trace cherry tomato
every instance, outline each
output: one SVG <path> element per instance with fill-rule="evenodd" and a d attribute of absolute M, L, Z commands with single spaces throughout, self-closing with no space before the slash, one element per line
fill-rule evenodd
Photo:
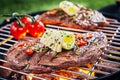
<path fill-rule="evenodd" d="M 84 40 L 87 44 L 88 40 L 87 39 Z"/>
<path fill-rule="evenodd" d="M 26 35 L 27 31 L 27 27 L 18 25 L 17 22 L 13 22 L 10 27 L 10 32 L 13 36 L 15 39 L 19 39 L 24 37 Z"/>
<path fill-rule="evenodd" d="M 28 16 L 24 16 L 26 17 L 23 17 L 19 20 L 26 25 L 31 23 L 32 21 L 32 19 Z"/>
<path fill-rule="evenodd" d="M 78 41 L 77 44 L 79 46 L 83 46 L 88 42 L 84 41 Z"/>
<path fill-rule="evenodd" d="M 20 47 L 24 46 L 28 44 L 27 42 L 22 42 L 19 44 Z"/>
<path fill-rule="evenodd" d="M 85 38 L 84 37 L 84 35 L 82 34 L 77 34 L 77 36 L 75 36 L 79 39 Z"/>
<path fill-rule="evenodd" d="M 88 38 L 92 38 L 94 36 L 90 33 L 88 33 Z"/>
<path fill-rule="evenodd" d="M 28 30 L 30 35 L 34 37 L 38 37 L 42 35 L 44 33 L 45 29 L 43 23 L 39 21 L 34 21 L 36 22 L 32 22 L 32 23 L 28 25 Z"/>
<path fill-rule="evenodd" d="M 34 51 L 32 48 L 28 48 L 26 51 L 26 54 L 31 55 L 35 52 Z"/>

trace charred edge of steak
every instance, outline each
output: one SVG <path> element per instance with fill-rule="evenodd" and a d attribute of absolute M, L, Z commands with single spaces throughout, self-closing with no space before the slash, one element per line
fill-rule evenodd
<path fill-rule="evenodd" d="M 108 26 L 109 24 L 109 22 L 107 22 L 105 17 L 100 13 L 97 11 L 84 9 L 80 11 L 79 12 L 77 16 L 76 17 L 67 15 L 64 11 L 58 8 L 56 9 L 54 9 L 46 12 L 39 16 L 38 20 L 42 21 L 44 24 L 51 24 L 58 25 L 66 27 L 79 29 L 88 30 L 93 30 L 97 28 L 97 27 L 101 27 Z M 86 15 L 87 10 L 88 11 L 90 11 L 90 14 L 88 15 Z"/>

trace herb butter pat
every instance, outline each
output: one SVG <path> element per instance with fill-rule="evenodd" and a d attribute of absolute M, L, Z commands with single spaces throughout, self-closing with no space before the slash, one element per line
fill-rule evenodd
<path fill-rule="evenodd" d="M 63 51 L 62 50 L 62 48 L 68 50 L 72 49 L 74 47 L 75 41 L 75 36 L 72 32 L 68 32 L 59 30 L 50 29 L 46 29 L 46 31 L 41 38 L 40 42 L 44 44 L 46 46 L 47 46 L 54 51 L 59 52 Z"/>

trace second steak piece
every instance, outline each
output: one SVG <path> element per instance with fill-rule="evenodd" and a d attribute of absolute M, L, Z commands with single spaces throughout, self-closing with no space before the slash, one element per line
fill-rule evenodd
<path fill-rule="evenodd" d="M 97 11 L 85 9 L 86 8 L 81 8 L 77 16 L 76 17 L 72 16 L 70 16 L 63 11 L 62 9 L 58 8 L 56 9 L 50 10 L 40 15 L 38 19 L 39 20 L 43 22 L 45 24 L 58 25 L 63 27 L 74 28 L 84 30 L 94 30 L 98 28 L 98 27 L 102 27 L 110 25 L 109 24 L 109 23 L 103 15 Z M 89 15 L 85 15 L 87 14 L 88 11 L 89 13 Z"/>

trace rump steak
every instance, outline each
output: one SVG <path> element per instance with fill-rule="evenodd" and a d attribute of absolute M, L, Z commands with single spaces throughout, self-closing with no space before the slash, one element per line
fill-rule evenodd
<path fill-rule="evenodd" d="M 17 70 L 21 70 L 27 72 L 40 73 L 44 73 L 51 72 L 58 69 L 65 69 L 69 67 L 75 66 L 79 67 L 80 66 L 87 66 L 85 65 L 89 63 L 91 64 L 95 63 L 100 56 L 102 55 L 103 51 L 107 44 L 107 39 L 105 35 L 101 32 L 92 32 L 93 36 L 86 45 L 78 47 L 74 47 L 73 49 L 69 50 L 63 50 L 63 51 L 58 53 L 54 51 L 47 46 L 40 42 L 40 38 L 34 39 L 30 37 L 24 39 L 19 41 L 12 46 L 7 52 L 7 56 L 6 58 L 10 67 Z M 34 49 L 34 53 L 30 55 L 28 54 L 26 54 L 26 50 L 28 49 L 30 48 Z M 54 57 L 53 54 L 56 54 Z M 76 34 L 75 35 L 76 37 Z M 76 40 L 77 42 L 77 39 Z"/>

